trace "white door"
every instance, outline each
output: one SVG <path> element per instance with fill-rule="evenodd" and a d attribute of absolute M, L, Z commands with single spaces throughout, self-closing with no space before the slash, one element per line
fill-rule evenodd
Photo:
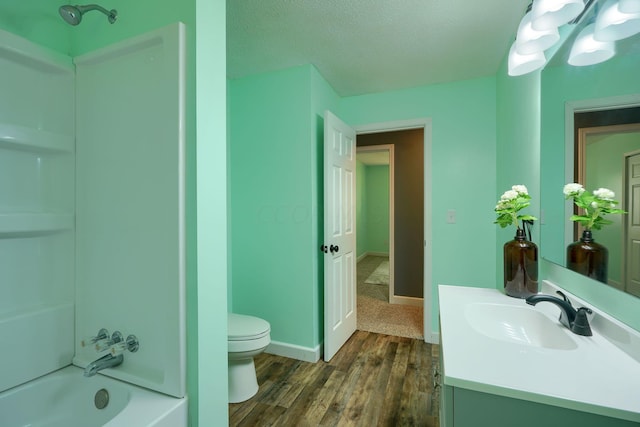
<path fill-rule="evenodd" d="M 625 215 L 627 223 L 626 244 L 626 258 L 625 262 L 626 270 L 626 283 L 625 290 L 630 293 L 640 297 L 640 153 L 627 158 L 627 166 L 626 170 L 627 178 L 627 206 L 625 207 L 628 213 Z"/>
<path fill-rule="evenodd" d="M 356 189 L 355 174 L 356 158 L 355 131 L 340 120 L 330 112 L 326 110 L 324 120 L 324 242 L 321 248 L 325 253 L 324 262 L 324 360 L 329 361 L 347 340 L 356 331 L 356 263 L 355 248 L 356 244 L 355 215 L 355 193 Z"/>

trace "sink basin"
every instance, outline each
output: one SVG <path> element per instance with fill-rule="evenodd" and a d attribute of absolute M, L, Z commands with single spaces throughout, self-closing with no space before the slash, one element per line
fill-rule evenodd
<path fill-rule="evenodd" d="M 491 303 L 473 303 L 465 306 L 465 317 L 474 330 L 491 338 L 522 345 L 541 348 L 564 350 L 569 350 L 577 348 L 577 344 L 568 336 L 571 332 L 559 324 L 557 320 L 553 320 L 533 308 Z"/>

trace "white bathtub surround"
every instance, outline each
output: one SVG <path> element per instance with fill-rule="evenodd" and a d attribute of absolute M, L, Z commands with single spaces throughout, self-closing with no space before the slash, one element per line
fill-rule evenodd
<path fill-rule="evenodd" d="M 587 337 L 574 334 L 558 322 L 560 309 L 552 303 L 540 302 L 535 307 L 527 305 L 525 300 L 507 297 L 499 290 L 439 285 L 443 359 L 445 368 L 444 385 L 488 395 L 500 396 L 608 417 L 622 425 L 640 422 L 640 401 L 637 397 L 637 388 L 640 383 L 640 334 L 571 294 L 565 292 L 575 308 L 586 306 L 593 310 L 590 320 L 593 336 Z M 551 295 L 562 289 L 545 280 L 539 293 Z M 489 308 L 481 318 L 477 316 L 482 307 Z M 501 322 L 497 313 L 508 313 Z M 518 327 L 524 321 L 527 328 Z"/>
<path fill-rule="evenodd" d="M 122 365 L 102 373 L 145 387 L 179 397 L 185 396 L 185 346 L 184 153 L 184 25 L 175 24 L 75 58 L 76 70 L 77 112 L 76 256 L 76 332 L 78 337 L 94 336 L 100 328 L 136 335 L 141 343 L 136 353 L 125 352 Z M 77 338 L 74 363 L 82 367 L 101 356 L 90 348 L 82 348 Z"/>
<path fill-rule="evenodd" d="M 177 23 L 72 59 L 0 30 L 0 64 L 2 68 L 0 114 L 0 338 L 9 347 L 0 365 L 0 392 L 27 382 L 25 389 L 39 388 L 49 377 L 32 380 L 73 363 L 82 367 L 101 356 L 93 348 L 81 348 L 81 339 L 96 334 L 100 328 L 136 335 L 141 344 L 137 353 L 125 352 L 123 364 L 89 379 L 79 376 L 82 381 L 102 381 L 106 375 L 179 398 L 186 394 L 184 167 L 185 153 L 185 70 L 184 25 Z M 146 391 L 143 400 L 172 399 L 170 405 L 186 407 L 186 401 Z M 150 405 L 141 411 L 150 421 L 168 408 Z M 20 412 L 20 406 L 8 405 L 16 412 L 0 410 L 0 424 Z M 130 417 L 112 426 L 151 425 Z M 40 406 L 28 399 L 30 411 L 36 413 Z M 103 425 L 84 421 L 79 424 L 63 422 L 59 425 Z M 112 382 L 110 387 L 126 387 L 124 383 Z"/>
<path fill-rule="evenodd" d="M 0 322 L 0 337 L 5 344 L 0 361 L 0 391 L 5 390 L 57 369 L 70 363 L 73 356 L 73 339 L 74 304 L 69 303 L 55 305 L 49 304 L 18 311 L 12 316 L 8 312 Z"/>
<path fill-rule="evenodd" d="M 0 30 L 0 92 L 2 96 L 0 104 L 0 341 L 4 343 L 0 366 L 0 391 L 4 390 L 69 364 L 73 355 L 74 273 L 75 232 L 74 227 L 74 173 L 75 155 L 74 132 L 74 70 L 71 58 L 38 46 L 12 34 Z"/>
<path fill-rule="evenodd" d="M 24 385 L 0 393 L 0 403 L 1 425 L 6 426 L 16 426 L 45 425 L 49 427 L 129 427 L 133 426 L 146 427 L 187 427 L 187 400 L 173 398 L 100 375 L 89 378 L 83 377 L 82 369 L 70 366 Z M 104 388 L 108 394 L 108 405 L 102 409 L 97 409 L 94 400 L 96 393 Z"/>

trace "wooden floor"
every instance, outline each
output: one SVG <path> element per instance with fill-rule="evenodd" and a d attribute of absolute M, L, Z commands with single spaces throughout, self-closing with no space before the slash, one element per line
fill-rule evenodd
<path fill-rule="evenodd" d="M 438 348 L 421 340 L 379 334 L 361 331 L 357 331 L 330 362 L 310 363 L 262 353 L 255 359 L 259 388 L 258 394 L 246 402 L 229 405 L 230 426 L 438 426 L 439 389 L 434 386 L 433 371 L 438 362 Z"/>

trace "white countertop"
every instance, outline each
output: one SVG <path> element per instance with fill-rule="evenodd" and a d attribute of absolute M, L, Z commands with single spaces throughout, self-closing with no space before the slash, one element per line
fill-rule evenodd
<path fill-rule="evenodd" d="M 558 323 L 559 309 L 556 305 L 546 302 L 533 306 L 527 305 L 523 299 L 509 297 L 499 290 L 492 289 L 439 285 L 441 338 L 444 366 L 444 384 L 456 387 L 541 403 L 633 421 L 640 422 L 640 334 L 565 292 L 575 307 L 587 306 L 595 311 L 590 317 L 593 336 L 587 337 L 576 335 Z M 493 338 L 477 331 L 478 325 L 472 326 L 465 314 L 467 305 L 477 303 L 502 304 L 539 311 L 554 321 L 559 330 L 549 330 L 551 334 L 565 333 L 572 342 L 568 349 L 545 348 Z M 553 284 L 545 282 L 541 293 L 554 295 L 556 289 Z"/>

